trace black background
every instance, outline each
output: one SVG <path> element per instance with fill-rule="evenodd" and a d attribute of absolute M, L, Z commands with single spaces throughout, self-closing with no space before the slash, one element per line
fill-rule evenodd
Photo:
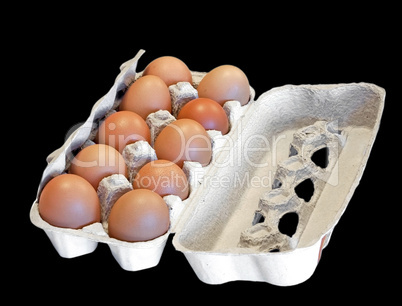
<path fill-rule="evenodd" d="M 34 15 L 13 38 L 16 59 L 12 61 L 11 102 L 14 112 L 23 113 L 23 121 L 18 119 L 19 134 L 15 143 L 19 168 L 8 173 L 13 197 L 4 204 L 12 206 L 13 219 L 18 221 L 18 231 L 14 223 L 6 223 L 3 269 L 10 267 L 7 285 L 11 288 L 22 288 L 20 299 L 29 295 L 36 300 L 61 301 L 78 301 L 83 298 L 94 303 L 110 298 L 116 303 L 121 297 L 134 302 L 143 296 L 146 302 L 153 300 L 189 303 L 218 300 L 222 303 L 240 299 L 254 303 L 267 303 L 293 301 L 346 301 L 351 298 L 389 298 L 400 271 L 400 264 L 394 257 L 397 252 L 399 232 L 396 228 L 400 201 L 398 197 L 399 164 L 397 143 L 399 104 L 396 82 L 400 77 L 400 59 L 398 53 L 396 23 L 392 15 L 380 21 L 376 19 L 385 12 L 391 13 L 393 9 L 360 7 L 353 11 L 348 6 L 336 11 L 332 8 L 305 12 L 293 7 L 251 8 L 249 12 L 241 10 L 235 15 L 225 9 L 206 8 L 201 4 L 178 13 L 173 3 L 168 10 L 152 8 L 106 10 L 102 13 L 92 9 L 58 7 Z M 302 284 L 290 287 L 279 287 L 265 283 L 238 281 L 220 285 L 207 285 L 198 280 L 182 253 L 175 251 L 170 236 L 158 267 L 136 272 L 123 271 L 112 257 L 107 245 L 99 244 L 94 253 L 72 259 L 63 259 L 57 254 L 44 232 L 30 223 L 29 210 L 36 196 L 37 187 L 46 164 L 46 156 L 63 144 L 66 134 L 71 127 L 86 120 L 93 104 L 110 89 L 122 63 L 132 58 L 140 48 L 147 50 L 139 62 L 137 71 L 141 71 L 154 58 L 165 55 L 176 56 L 185 62 L 192 71 L 208 71 L 221 64 L 234 64 L 245 72 L 257 96 L 273 87 L 289 84 L 304 84 L 370 82 L 383 87 L 387 91 L 385 107 L 379 132 L 363 176 L 344 214 L 338 224 L 313 276 Z"/>

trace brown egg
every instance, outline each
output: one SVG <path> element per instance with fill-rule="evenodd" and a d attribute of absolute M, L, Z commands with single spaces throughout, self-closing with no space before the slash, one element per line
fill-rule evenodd
<path fill-rule="evenodd" d="M 192 119 L 198 122 L 207 130 L 216 130 L 221 131 L 222 135 L 224 135 L 228 132 L 229 128 L 229 122 L 226 113 L 220 104 L 213 100 L 206 98 L 197 98 L 187 103 L 180 111 L 176 119 L 181 119 L 185 118 Z"/>
<path fill-rule="evenodd" d="M 133 182 L 134 189 L 138 189 L 143 188 L 151 190 L 162 196 L 171 195 L 177 195 L 183 200 L 187 198 L 189 193 L 189 187 L 186 175 L 181 168 L 171 161 L 165 160 L 155 160 L 144 165 L 137 174 Z"/>
<path fill-rule="evenodd" d="M 194 120 L 190 119 L 179 119 L 166 126 L 159 134 L 155 141 L 154 148 L 158 159 L 165 159 L 174 162 L 180 167 L 182 167 L 184 161 L 197 161 L 203 166 L 209 165 L 212 155 L 212 148 L 210 139 L 203 126 Z"/>
<path fill-rule="evenodd" d="M 139 140 L 144 140 L 150 143 L 150 131 L 148 126 L 144 119 L 137 114 L 130 111 L 119 111 L 106 118 L 100 126 L 98 132 L 96 139 L 96 143 L 105 144 L 116 148 L 121 154 L 126 145 L 133 143 Z"/>
<path fill-rule="evenodd" d="M 94 144 L 83 149 L 75 156 L 71 163 L 69 170 L 70 173 L 79 175 L 87 180 L 93 187 L 96 190 L 101 180 L 105 177 L 114 174 L 122 174 L 128 176 L 127 168 L 123 157 L 117 150 L 110 146 L 103 144 Z"/>
<path fill-rule="evenodd" d="M 248 103 L 250 96 L 250 88 L 248 78 L 241 69 L 231 65 L 224 65 L 217 67 L 206 74 L 199 84 L 197 90 L 200 98 L 209 98 L 223 105 L 226 101 L 233 100 L 239 101 L 243 105 Z"/>
<path fill-rule="evenodd" d="M 167 86 L 181 82 L 188 82 L 192 85 L 192 76 L 191 72 L 185 63 L 179 59 L 175 57 L 169 56 L 164 56 L 156 59 L 151 62 L 144 70 L 143 75 L 155 75 L 160 77 L 165 82 Z"/>
<path fill-rule="evenodd" d="M 62 174 L 52 179 L 46 184 L 41 193 L 39 200 L 39 213 L 43 220 L 54 226 L 58 227 L 78 229 L 95 222 L 100 222 L 100 203 L 96 192 L 90 183 L 78 175 L 70 174 Z"/>
<path fill-rule="evenodd" d="M 169 90 L 166 84 L 160 77 L 153 75 L 146 75 L 136 80 L 128 89 L 124 95 L 120 104 L 119 109 L 122 110 L 135 112 L 145 120 L 149 114 L 161 110 L 166 110 L 171 112 L 171 99 Z"/>
<path fill-rule="evenodd" d="M 110 213 L 108 221 L 108 232 L 109 236 L 116 239 L 130 242 L 147 241 L 158 237 L 164 234 L 168 231 L 170 222 L 169 217 L 169 209 L 161 196 L 154 192 L 147 189 L 136 189 L 128 192 L 119 198 L 113 206 Z"/>

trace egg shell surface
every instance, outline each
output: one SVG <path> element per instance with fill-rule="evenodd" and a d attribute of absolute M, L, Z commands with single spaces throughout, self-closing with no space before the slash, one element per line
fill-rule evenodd
<path fill-rule="evenodd" d="M 39 199 L 39 212 L 43 220 L 56 227 L 79 229 L 85 226 L 96 222 L 100 222 L 100 203 L 96 192 L 90 183 L 80 176 L 72 174 L 62 174 L 50 180 L 43 189 Z"/>
<path fill-rule="evenodd" d="M 216 130 L 220 131 L 223 135 L 227 134 L 229 129 L 229 122 L 226 113 L 221 105 L 215 101 L 211 99 L 205 98 L 197 98 L 185 104 L 178 114 L 177 119 L 181 119 L 185 118 L 192 119 L 198 122 L 207 130 Z"/>
<path fill-rule="evenodd" d="M 143 73 L 143 75 L 155 75 L 160 77 L 166 84 L 168 86 L 175 84 L 179 82 L 187 82 L 192 83 L 192 76 L 191 72 L 186 64 L 178 58 L 170 56 L 163 56 L 154 60 L 148 64 Z"/>
<path fill-rule="evenodd" d="M 183 200 L 187 198 L 189 194 L 189 187 L 186 175 L 181 168 L 171 161 L 165 160 L 155 160 L 144 165 L 137 174 L 133 182 L 133 187 L 136 189 L 143 188 L 151 190 L 157 193 L 161 196 L 172 195 L 177 195 Z"/>
<path fill-rule="evenodd" d="M 117 150 L 110 146 L 103 144 L 93 144 L 81 150 L 74 158 L 69 169 L 69 173 L 78 175 L 84 178 L 92 185 L 95 190 L 97 189 L 100 181 L 105 177 L 114 174 L 122 174 L 126 177 L 128 177 L 128 173 L 124 158 Z"/>
<path fill-rule="evenodd" d="M 145 120 L 149 114 L 161 110 L 166 110 L 171 112 L 171 99 L 168 87 L 164 81 L 160 77 L 153 75 L 145 75 L 136 80 L 126 91 L 119 106 L 119 109 L 125 111 L 132 111 L 139 115 Z"/>
<path fill-rule="evenodd" d="M 204 127 L 196 121 L 191 119 L 178 119 L 165 127 L 158 136 L 155 141 L 154 148 L 158 159 L 165 159 L 175 163 L 182 168 L 184 161 L 194 161 L 198 162 L 203 166 L 208 165 L 212 157 L 212 147 L 210 139 Z"/>
<path fill-rule="evenodd" d="M 96 139 L 97 143 L 109 145 L 116 149 L 117 149 L 121 154 L 126 145 L 133 143 L 139 140 L 144 140 L 150 143 L 151 136 L 149 128 L 144 119 L 139 115 L 131 111 L 119 111 L 107 117 L 100 126 L 98 132 Z"/>
<path fill-rule="evenodd" d="M 126 193 L 117 200 L 111 210 L 108 221 L 108 232 L 109 236 L 116 239 L 130 242 L 147 241 L 158 237 L 164 234 L 168 231 L 170 223 L 169 214 L 169 210 L 164 200 L 156 193 L 147 189 L 135 189 Z"/>
<path fill-rule="evenodd" d="M 198 95 L 201 98 L 209 98 L 223 105 L 227 101 L 234 100 L 238 101 L 243 105 L 247 104 L 250 98 L 250 87 L 248 79 L 244 72 L 236 66 L 230 65 L 223 65 L 215 68 L 206 74 L 197 87 Z"/>

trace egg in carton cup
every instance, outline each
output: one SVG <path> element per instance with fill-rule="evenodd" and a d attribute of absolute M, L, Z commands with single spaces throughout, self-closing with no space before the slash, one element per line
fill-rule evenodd
<path fill-rule="evenodd" d="M 183 168 L 190 185 L 190 194 L 185 201 L 174 195 L 163 196 L 170 212 L 170 228 L 164 235 L 145 242 L 127 242 L 108 237 L 106 220 L 115 201 L 123 194 L 132 189 L 131 181 L 144 164 L 157 158 L 153 147 L 155 139 L 162 129 L 175 120 L 181 108 L 197 96 L 196 88 L 206 73 L 192 72 L 193 84 L 182 82 L 169 86 L 172 103 L 172 112 L 158 111 L 146 117 L 151 133 L 151 144 L 141 141 L 126 146 L 123 152 L 129 171 L 129 179 L 121 175 L 113 175 L 102 180 L 97 191 L 101 205 L 102 221 L 76 230 L 52 226 L 42 219 L 38 211 L 38 198 L 33 202 L 30 214 L 32 223 L 44 230 L 61 256 L 69 258 L 93 252 L 99 242 L 108 244 L 114 257 L 123 269 L 134 271 L 149 268 L 158 264 L 169 234 L 174 232 L 173 244 L 177 250 L 183 252 L 199 279 L 206 283 L 217 284 L 237 280 L 261 281 L 282 286 L 295 285 L 308 279 L 313 273 L 335 226 L 341 217 L 361 178 L 379 127 L 385 98 L 385 90 L 373 84 L 361 83 L 326 85 L 287 85 L 269 90 L 255 100 L 252 87 L 249 103 L 242 105 L 237 101 L 228 101 L 223 106 L 228 117 L 230 128 L 226 136 L 217 131 L 208 131 L 212 146 L 212 160 L 206 167 L 197 162 L 184 162 Z M 109 92 L 95 104 L 87 121 L 71 135 L 64 145 L 49 156 L 38 190 L 38 197 L 48 181 L 67 170 L 70 154 L 91 143 L 95 133 L 94 128 L 118 107 L 121 95 L 143 73 L 135 73 L 137 62 L 145 51 L 141 50 L 133 59 L 123 64 L 115 83 Z"/>

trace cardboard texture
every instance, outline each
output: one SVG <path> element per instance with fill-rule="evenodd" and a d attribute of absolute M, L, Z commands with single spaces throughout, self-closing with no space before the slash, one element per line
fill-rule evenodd
<path fill-rule="evenodd" d="M 212 285 L 237 280 L 261 281 L 282 286 L 295 285 L 308 279 L 313 273 L 319 261 L 322 250 L 328 243 L 332 232 L 345 209 L 362 175 L 378 130 L 385 99 L 385 91 L 376 85 L 364 83 L 354 84 L 284 86 L 271 89 L 255 100 L 252 88 L 250 102 L 242 107 L 238 101 L 227 101 L 224 106 L 230 122 L 230 132 L 223 136 L 218 131 L 208 131 L 213 147 L 212 161 L 206 168 L 195 162 L 185 162 L 183 169 L 190 181 L 190 195 L 184 202 L 176 196 L 165 196 L 164 200 L 170 208 L 171 226 L 167 234 L 150 241 L 133 243 L 123 242 L 108 237 L 106 220 L 111 207 L 120 194 L 130 189 L 130 183 L 119 177 L 105 178 L 98 191 L 102 205 L 102 221 L 79 230 L 56 228 L 40 218 L 37 203 L 41 190 L 50 179 L 66 171 L 71 160 L 71 153 L 89 143 L 99 123 L 118 106 L 122 94 L 142 73 L 136 74 L 136 64 L 144 51 L 142 49 L 134 58 L 123 64 L 115 83 L 108 93 L 95 104 L 86 122 L 72 134 L 62 147 L 49 155 L 38 190 L 38 195 L 31 208 L 30 217 L 33 224 L 43 229 L 61 256 L 69 258 L 93 252 L 99 242 L 108 244 L 112 254 L 123 269 L 133 271 L 149 268 L 157 265 L 169 235 L 174 232 L 173 244 L 177 250 L 183 252 L 199 279 Z M 131 172 L 129 181 L 145 162 L 156 158 L 152 146 L 143 141 L 127 147 L 123 154 Z M 196 88 L 205 73 L 193 72 L 193 84 L 181 83 L 170 86 L 174 116 L 184 104 L 197 96 Z M 158 111 L 146 119 L 152 133 L 152 142 L 161 129 L 176 118 Z"/>

